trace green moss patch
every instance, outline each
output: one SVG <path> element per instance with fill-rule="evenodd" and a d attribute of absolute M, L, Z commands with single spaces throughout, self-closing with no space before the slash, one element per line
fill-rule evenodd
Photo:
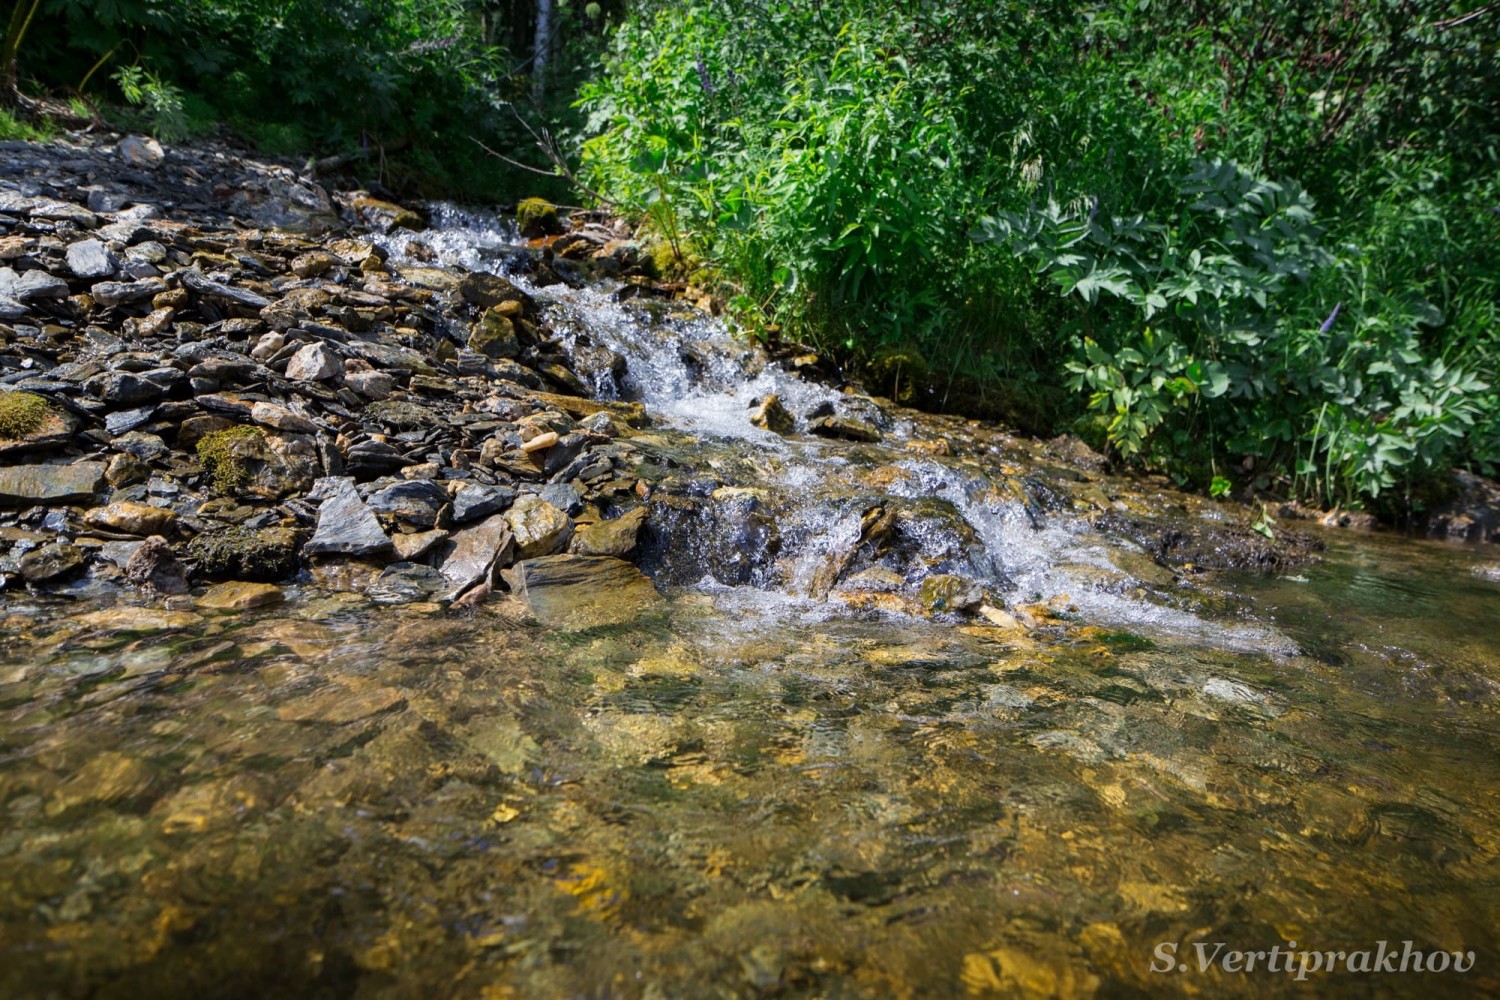
<path fill-rule="evenodd" d="M 0 439 L 18 440 L 39 429 L 54 412 L 51 405 L 44 397 L 28 392 L 0 392 Z"/>
<path fill-rule="evenodd" d="M 215 487 L 222 493 L 233 493 L 246 483 L 249 476 L 241 450 L 245 445 L 262 442 L 264 438 L 263 432 L 257 427 L 241 425 L 206 434 L 197 444 L 196 452 L 204 471 L 213 477 Z"/>

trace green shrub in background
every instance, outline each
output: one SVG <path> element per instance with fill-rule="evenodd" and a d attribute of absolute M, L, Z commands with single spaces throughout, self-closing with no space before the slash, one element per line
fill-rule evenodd
<path fill-rule="evenodd" d="M 737 314 L 877 368 L 881 357 L 919 356 L 930 369 L 1005 384 L 1064 383 L 1077 393 L 1073 416 L 1117 455 L 1222 493 L 1234 483 L 1346 503 L 1415 495 L 1419 484 L 1456 462 L 1489 469 L 1500 461 L 1500 416 L 1495 391 L 1497 289 L 1490 248 L 1500 243 L 1494 10 L 1450 4 L 1265 4 L 1048 3 L 689 0 L 639 4 L 615 33 L 600 76 L 580 92 L 587 124 L 579 147 L 588 182 L 648 221 L 674 249 L 687 245 L 729 291 Z"/>

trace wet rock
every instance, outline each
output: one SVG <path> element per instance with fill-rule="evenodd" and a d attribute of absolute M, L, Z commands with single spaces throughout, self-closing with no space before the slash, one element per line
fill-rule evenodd
<path fill-rule="evenodd" d="M 87 556 L 83 549 L 66 542 L 56 542 L 28 552 L 19 559 L 19 570 L 21 575 L 29 584 L 42 585 L 56 582 L 78 575 L 86 566 Z"/>
<path fill-rule="evenodd" d="M 398 558 L 404 561 L 414 561 L 422 558 L 449 537 L 449 532 L 441 528 L 428 531 L 412 533 L 397 533 L 392 535 L 391 539 Z"/>
<path fill-rule="evenodd" d="M 641 529 L 645 523 L 649 512 L 646 507 L 638 507 L 612 520 L 602 521 L 580 528 L 571 541 L 569 552 L 580 555 L 626 557 L 635 549 Z"/>
<path fill-rule="evenodd" d="M 125 501 L 121 501 L 87 511 L 83 522 L 90 527 L 124 534 L 145 536 L 167 534 L 176 521 L 176 513 L 169 509 Z"/>
<path fill-rule="evenodd" d="M 662 599 L 649 579 L 630 563 L 614 557 L 573 555 L 543 556 L 520 561 L 502 574 L 513 594 L 525 603 L 540 620 L 547 624 L 572 628 L 587 628 L 627 622 L 663 605 Z"/>
<path fill-rule="evenodd" d="M 563 549 L 569 541 L 572 531 L 572 524 L 567 515 L 550 503 L 537 496 L 523 496 L 515 500 L 510 509 L 504 516 L 515 539 L 517 559 L 526 559 L 553 554 Z"/>
<path fill-rule="evenodd" d="M 200 607 L 222 610 L 246 610 L 280 604 L 285 599 L 282 590 L 277 586 L 267 583 L 240 581 L 228 581 L 211 586 L 196 602 Z"/>
<path fill-rule="evenodd" d="M 102 241 L 90 239 L 77 242 L 70 245 L 66 252 L 66 260 L 69 268 L 77 278 L 88 280 L 98 280 L 112 277 L 118 269 L 118 262 Z"/>
<path fill-rule="evenodd" d="M 749 410 L 749 420 L 753 425 L 780 435 L 790 434 L 795 430 L 796 424 L 795 418 L 785 407 L 776 394 L 768 394 Z"/>
<path fill-rule="evenodd" d="M 475 272 L 466 276 L 459 285 L 459 294 L 465 301 L 487 310 L 492 309 L 508 302 L 520 303 L 526 313 L 531 313 L 535 308 L 535 303 L 526 293 L 504 278 L 484 272 Z"/>
<path fill-rule="evenodd" d="M 299 536 L 295 530 L 283 527 L 253 528 L 235 526 L 198 535 L 188 544 L 188 556 L 196 562 L 200 574 L 209 579 L 238 579 L 262 582 L 281 580 L 295 574 L 298 568 Z"/>
<path fill-rule="evenodd" d="M 513 358 L 519 355 L 521 346 L 512 321 L 501 313 L 499 309 L 491 309 L 486 311 L 481 319 L 474 327 L 466 343 L 470 349 L 491 358 Z"/>
<path fill-rule="evenodd" d="M 453 498 L 453 524 L 463 524 L 483 518 L 504 510 L 516 499 L 517 491 L 509 487 L 490 486 L 483 484 L 471 484 L 458 491 Z"/>
<path fill-rule="evenodd" d="M 163 833 L 169 835 L 183 834 L 200 835 L 210 831 L 235 828 L 262 811 L 271 802 L 265 782 L 255 775 L 237 774 L 222 780 L 214 780 L 189 785 L 178 790 L 153 808 L 152 815 L 161 819 Z"/>
<path fill-rule="evenodd" d="M 72 620 L 87 630 L 102 633 L 148 634 L 190 628 L 202 623 L 202 617 L 192 612 L 143 607 L 120 606 L 113 608 L 82 614 Z"/>
<path fill-rule="evenodd" d="M 431 528 L 436 524 L 439 512 L 449 503 L 449 496 L 446 490 L 435 482 L 424 480 L 412 480 L 391 485 L 372 494 L 367 501 L 370 508 L 379 514 L 383 514 L 417 527 Z"/>
<path fill-rule="evenodd" d="M 49 503 L 59 504 L 85 503 L 93 500 L 103 487 L 105 467 L 103 463 L 82 462 L 71 465 L 21 465 L 0 467 L 0 503 L 18 504 Z"/>
<path fill-rule="evenodd" d="M 872 423 L 855 417 L 834 414 L 820 417 L 811 421 L 808 428 L 810 432 L 818 436 L 870 443 L 881 441 L 881 433 Z"/>
<path fill-rule="evenodd" d="M 321 276 L 333 268 L 339 265 L 339 260 L 333 254 L 323 251 L 313 251 L 300 255 L 292 260 L 290 266 L 292 273 L 301 278 L 312 278 Z"/>
<path fill-rule="evenodd" d="M 147 538 L 130 556 L 124 567 L 125 578 L 130 582 L 149 591 L 167 595 L 186 594 L 189 589 L 186 572 L 165 538 L 157 535 Z"/>
<path fill-rule="evenodd" d="M 360 497 L 351 480 L 345 479 L 340 481 L 333 495 L 323 501 L 314 535 L 304 548 L 304 552 L 311 555 L 367 556 L 384 554 L 391 551 L 391 542 L 382 529 L 376 516 Z"/>
<path fill-rule="evenodd" d="M 383 234 L 399 228 L 418 230 L 424 228 L 424 221 L 420 215 L 399 205 L 368 196 L 355 196 L 349 204 L 359 221 L 365 225 Z"/>
<path fill-rule="evenodd" d="M 439 568 L 443 576 L 452 585 L 451 596 L 456 596 L 471 587 L 488 579 L 497 560 L 503 564 L 509 560 L 513 543 L 512 530 L 505 515 L 496 514 L 474 527 L 453 533 L 440 549 Z"/>
<path fill-rule="evenodd" d="M 289 360 L 285 377 L 295 380 L 316 382 L 329 380 L 343 373 L 343 366 L 339 359 L 334 355 L 321 343 L 312 343 L 303 347 Z"/>
<path fill-rule="evenodd" d="M 984 600 L 985 595 L 982 587 L 971 580 L 949 574 L 933 574 L 923 580 L 919 591 L 918 600 L 923 608 L 934 613 L 961 611 L 970 611 L 978 608 Z"/>
<path fill-rule="evenodd" d="M 1109 512 L 1094 518 L 1095 529 L 1135 541 L 1162 566 L 1201 570 L 1248 569 L 1266 572 L 1307 563 L 1317 559 L 1324 543 L 1306 533 L 1279 526 L 1269 539 L 1246 524 L 1175 518 L 1163 524 Z"/>
<path fill-rule="evenodd" d="M 103 805 L 123 807 L 144 797 L 154 782 L 155 772 L 149 765 L 140 760 L 115 751 L 104 751 L 92 757 L 59 787 L 46 806 L 47 817 L 57 818 L 81 808 Z"/>
<path fill-rule="evenodd" d="M 405 704 L 405 695 L 393 688 L 352 687 L 346 684 L 332 683 L 321 688 L 311 694 L 286 703 L 277 709 L 277 717 L 284 721 L 337 724 L 345 724 L 387 711 Z"/>
<path fill-rule="evenodd" d="M 151 476 L 150 466 L 133 455 L 121 453 L 111 456 L 106 468 L 105 479 L 110 486 L 119 487 L 145 481 Z"/>

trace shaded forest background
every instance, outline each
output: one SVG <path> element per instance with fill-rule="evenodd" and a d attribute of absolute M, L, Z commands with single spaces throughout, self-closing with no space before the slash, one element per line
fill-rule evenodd
<path fill-rule="evenodd" d="M 8 30 L 0 62 L 22 97 L 0 132 L 30 137 L 47 126 L 28 117 L 28 98 L 45 95 L 172 141 L 228 132 L 257 151 L 339 159 L 359 182 L 405 195 L 497 203 L 533 193 L 576 204 L 592 199 L 640 221 L 664 274 L 714 288 L 751 336 L 810 343 L 846 364 L 873 389 L 913 403 L 1002 415 L 1034 433 L 1072 430 L 1118 458 L 1214 493 L 1269 491 L 1332 503 L 1408 509 L 1436 500 L 1453 465 L 1493 474 L 1500 465 L 1500 172 L 1500 4 L 1398 0 L 1226 3 L 787 0 L 20 0 L 0 9 Z M 491 157 L 480 143 L 542 173 Z"/>

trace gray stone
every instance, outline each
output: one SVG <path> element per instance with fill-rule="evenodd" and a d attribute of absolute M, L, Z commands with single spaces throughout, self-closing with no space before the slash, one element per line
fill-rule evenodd
<path fill-rule="evenodd" d="M 0 467 L 0 502 L 15 504 L 50 503 L 79 503 L 92 501 L 103 487 L 106 466 L 102 463 L 89 462 L 70 465 L 27 465 Z"/>
<path fill-rule="evenodd" d="M 92 286 L 91 295 L 98 304 L 105 307 L 112 307 L 131 304 L 148 300 L 166 290 L 166 283 L 158 278 L 148 278 L 130 282 L 111 281 L 101 282 Z"/>
<path fill-rule="evenodd" d="M 18 274 L 12 268 L 0 268 L 0 296 L 24 304 L 46 298 L 65 298 L 69 292 L 66 281 L 41 270 L 33 270 Z"/>
<path fill-rule="evenodd" d="M 87 561 L 86 554 L 79 548 L 67 542 L 56 542 L 29 552 L 20 559 L 19 568 L 22 576 L 28 583 L 43 584 L 61 580 L 81 572 Z"/>
<path fill-rule="evenodd" d="M 318 524 L 313 537 L 303 549 L 307 554 L 361 556 L 382 554 L 391 550 L 391 543 L 371 510 L 359 496 L 351 480 L 345 479 L 340 481 L 335 493 L 323 502 L 320 508 Z"/>
<path fill-rule="evenodd" d="M 442 486 L 429 480 L 411 480 L 392 485 L 378 491 L 369 497 L 368 506 L 377 513 L 389 515 L 416 527 L 431 528 L 436 524 L 439 511 L 450 502 L 448 493 Z"/>
<path fill-rule="evenodd" d="M 440 571 L 452 587 L 451 596 L 456 596 L 475 584 L 485 580 L 497 559 L 507 555 L 513 540 L 505 516 L 496 514 L 477 526 L 454 533 L 445 543 L 441 551 Z"/>
<path fill-rule="evenodd" d="M 148 379 L 126 372 L 110 372 L 90 380 L 87 386 L 90 392 L 109 403 L 131 406 L 135 404 L 150 403 L 160 400 L 163 394 L 163 387 Z"/>
<path fill-rule="evenodd" d="M 324 381 L 341 374 L 343 365 L 322 343 L 312 343 L 303 347 L 290 359 L 286 372 L 287 378 L 304 381 Z"/>
<path fill-rule="evenodd" d="M 154 169 L 160 166 L 165 158 L 165 152 L 160 144 L 153 138 L 136 136 L 126 136 L 117 143 L 117 152 L 124 162 L 130 166 L 139 168 Z"/>
<path fill-rule="evenodd" d="M 453 523 L 462 524 L 495 514 L 507 508 L 516 499 L 517 491 L 509 487 L 484 485 L 475 483 L 467 486 L 456 494 L 453 499 Z"/>
<path fill-rule="evenodd" d="M 256 423 L 279 430 L 296 433 L 315 433 L 319 428 L 315 422 L 283 405 L 264 401 L 253 403 L 251 410 L 251 419 Z"/>
<path fill-rule="evenodd" d="M 156 407 L 152 405 L 134 409 L 117 411 L 107 415 L 105 419 L 106 429 L 111 436 L 122 435 L 139 427 L 148 421 L 155 411 Z"/>
<path fill-rule="evenodd" d="M 179 272 L 183 286 L 201 296 L 258 311 L 270 305 L 270 300 L 250 290 L 238 288 L 224 283 L 211 280 L 196 269 L 190 268 Z"/>
<path fill-rule="evenodd" d="M 95 280 L 108 278 L 114 275 L 118 267 L 115 257 L 101 241 L 93 239 L 72 243 L 66 251 L 66 257 L 69 268 L 77 278 Z"/>

